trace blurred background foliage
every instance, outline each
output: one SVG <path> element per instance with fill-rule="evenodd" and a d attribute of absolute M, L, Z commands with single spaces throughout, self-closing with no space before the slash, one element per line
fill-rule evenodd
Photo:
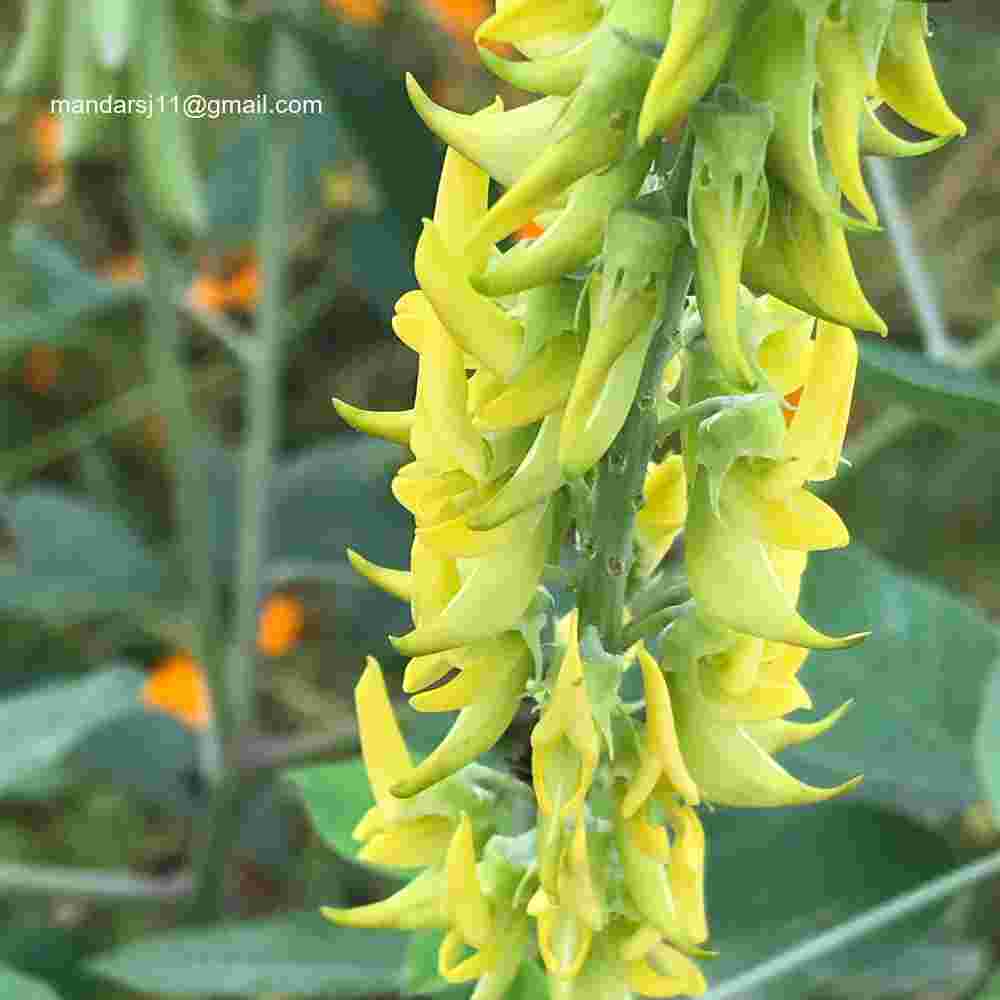
<path fill-rule="evenodd" d="M 0 379 L 0 648 L 0 996 L 27 1000 L 192 995 L 325 997 L 441 993 L 430 941 L 332 928 L 314 913 L 320 903 L 364 902 L 386 891 L 387 876 L 352 862 L 351 826 L 371 800 L 355 760 L 291 771 L 292 781 L 276 778 L 267 753 L 313 735 L 353 737 L 352 688 L 365 652 L 399 670 L 384 634 L 406 629 L 405 610 L 348 571 L 345 545 L 392 566 L 402 562 L 412 528 L 387 488 L 402 449 L 360 439 L 335 416 L 331 395 L 371 408 L 406 409 L 412 397 L 416 363 L 387 325 L 395 299 L 414 284 L 410 260 L 421 217 L 430 214 L 442 152 L 409 107 L 400 80 L 410 70 L 444 104 L 468 112 L 493 99 L 494 84 L 480 68 L 470 36 L 488 0 L 319 0 L 297 5 L 252 4 L 225 18 L 214 3 L 177 0 L 181 92 L 253 98 L 269 22 L 286 16 L 301 53 L 299 93 L 324 99 L 324 113 L 297 118 L 290 150 L 291 340 L 280 386 L 280 455 L 265 489 L 268 544 L 258 598 L 259 771 L 239 803 L 223 925 L 184 927 L 194 844 L 208 807 L 197 743 L 211 713 L 181 578 L 164 418 L 145 364 L 144 276 L 125 123 L 108 118 L 93 153 L 67 163 L 60 154 L 64 124 L 48 112 L 48 94 L 3 97 L 0 121 Z M 779 951 L 1000 846 L 1000 683 L 995 674 L 1000 591 L 1000 451 L 997 382 L 878 352 L 867 353 L 850 438 L 867 449 L 831 493 L 856 539 L 851 551 L 814 560 L 804 598 L 822 627 L 868 622 L 874 639 L 836 658 L 813 653 L 805 677 L 820 710 L 858 698 L 846 721 L 791 758 L 804 776 L 868 775 L 854 800 L 800 812 L 710 814 L 709 894 L 719 958 L 708 971 L 717 984 Z M 260 277 L 255 253 L 261 121 L 248 114 L 195 123 L 195 157 L 206 190 L 207 226 L 176 260 L 184 349 L 198 422 L 197 464 L 210 486 L 211 562 L 228 600 L 237 560 L 237 447 L 245 422 L 243 382 L 232 350 L 252 341 Z M 935 6 L 935 50 L 946 93 L 969 126 L 969 137 L 897 169 L 920 249 L 956 342 L 1000 330 L 1000 16 L 994 5 L 958 0 Z M 990 882 L 754 992 L 760 997 L 1000 996 L 1000 984 L 984 987 L 1000 954 L 1000 883 Z M 920 351 L 916 322 L 884 233 L 852 239 L 860 273 L 898 348 Z M 447 722 L 400 708 L 416 748 L 429 745 Z M 22 29 L 20 3 L 0 10 L 0 48 L 11 53 Z M 541 999 L 545 983 L 528 967 L 511 995 Z M 885 416 L 901 393 L 922 418 Z M 499 753 L 510 761 L 525 734 L 517 730 Z M 525 98 L 502 88 L 509 105 Z"/>

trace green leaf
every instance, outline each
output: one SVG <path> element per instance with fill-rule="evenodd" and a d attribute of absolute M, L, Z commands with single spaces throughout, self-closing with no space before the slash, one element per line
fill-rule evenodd
<path fill-rule="evenodd" d="M 936 361 L 919 352 L 905 350 L 866 337 L 860 344 L 859 388 L 862 394 L 907 405 L 927 419 L 963 433 L 973 431 L 1000 430 L 1000 385 L 981 372 L 960 370 Z"/>
<path fill-rule="evenodd" d="M 112 784 L 145 803 L 161 807 L 176 815 L 190 817 L 198 816 L 206 803 L 197 764 L 197 749 L 195 733 L 164 713 L 142 710 L 134 699 L 131 711 L 93 730 L 77 747 L 70 762 L 74 768 Z"/>
<path fill-rule="evenodd" d="M 270 564 L 319 562 L 343 569 L 345 585 L 337 584 L 335 595 L 335 641 L 341 650 L 358 650 L 358 663 L 364 651 L 376 656 L 386 665 L 401 660 L 385 639 L 386 633 L 407 631 L 409 627 L 408 605 L 368 584 L 349 568 L 345 552 L 349 546 L 374 562 L 405 569 L 412 540 L 412 518 L 393 498 L 390 486 L 393 475 L 406 456 L 402 448 L 389 442 L 343 434 L 333 445 L 311 449 L 279 467 L 269 492 L 268 553 Z"/>
<path fill-rule="evenodd" d="M 976 757 L 979 773 L 995 818 L 1000 817 L 1000 664 L 994 666 L 992 674 L 986 686 L 979 723 L 976 732 Z"/>
<path fill-rule="evenodd" d="M 846 975 L 827 986 L 827 992 L 836 1000 L 870 1000 L 874 997 L 933 996 L 954 998 L 968 995 L 970 989 L 980 982 L 990 963 L 989 946 L 984 942 L 963 941 L 951 943 L 938 942 L 930 943 L 921 942 L 878 961 L 857 972 Z"/>
<path fill-rule="evenodd" d="M 871 628 L 873 634 L 863 643 L 851 649 L 811 653 L 800 675 L 821 713 L 853 698 L 857 700 L 843 720 L 818 739 L 788 751 L 785 756 L 794 772 L 815 780 L 839 781 L 858 773 L 866 775 L 859 795 L 938 821 L 979 796 L 973 746 L 983 685 L 998 652 L 997 632 L 982 615 L 936 586 L 901 574 L 856 543 L 845 550 L 814 554 L 804 583 L 801 607 L 806 618 L 828 633 L 843 634 Z"/>
<path fill-rule="evenodd" d="M 0 966 L 0 1000 L 58 1000 L 58 995 L 46 984 L 42 981 L 22 974 L 6 966 Z"/>
<path fill-rule="evenodd" d="M 438 950 L 445 934 L 439 931 L 422 931 L 411 934 L 400 976 L 400 990 L 404 997 L 415 997 L 440 994 L 443 1000 L 458 1000 L 469 995 L 471 987 L 449 983 L 440 976 L 438 970 Z"/>
<path fill-rule="evenodd" d="M 376 49 L 347 43 L 337 28 L 336 20 L 315 4 L 302 19 L 288 18 L 288 24 L 296 33 L 312 61 L 316 76 L 335 103 L 341 119 L 350 131 L 385 197 L 391 213 L 399 222 L 408 258 L 420 231 L 420 216 L 428 214 L 433 205 L 441 163 L 440 145 L 413 112 L 401 80 L 388 66 L 382 53 Z M 378 115 L 372 115 L 372 108 L 378 108 Z"/>
<path fill-rule="evenodd" d="M 532 960 L 523 962 L 518 974 L 507 995 L 507 1000 L 548 1000 L 549 992 L 547 976 L 540 965 Z"/>
<path fill-rule="evenodd" d="M 352 838 L 352 830 L 374 803 L 363 762 L 360 757 L 348 761 L 299 769 L 287 773 L 286 777 L 296 785 L 301 793 L 315 829 L 323 841 L 344 858 L 353 860 L 360 844 Z"/>
<path fill-rule="evenodd" d="M 141 673 L 128 667 L 116 666 L 89 675 L 81 679 L 55 682 L 22 694 L 15 695 L 0 702 L 0 789 L 11 788 L 31 775 L 57 762 L 89 733 L 101 725 L 133 709 L 137 703 L 143 679 Z"/>
<path fill-rule="evenodd" d="M 216 994 L 228 997 L 271 992 L 299 996 L 350 997 L 389 992 L 395 988 L 406 940 L 404 934 L 334 927 L 315 912 L 299 912 L 263 920 L 168 932 L 125 945 L 89 963 L 91 971 L 140 991 L 169 996 L 189 994 Z"/>
<path fill-rule="evenodd" d="M 0 575 L 0 610 L 44 617 L 67 624 L 94 615 L 124 611 L 156 596 L 162 584 L 162 569 L 131 531 L 115 514 L 99 510 L 53 490 L 40 489 L 18 495 L 10 504 L 7 519 L 16 541 L 17 553 L 15 566 L 6 565 Z"/>
<path fill-rule="evenodd" d="M 218 248 L 237 249 L 253 240 L 259 206 L 260 143 L 263 119 L 250 118 L 240 127 L 232 141 L 224 148 L 212 165 L 206 186 L 210 239 Z M 337 160 L 340 144 L 340 126 L 335 114 L 327 113 L 289 118 L 286 123 L 293 133 L 289 139 L 290 152 L 288 186 L 291 193 L 290 216 L 295 224 L 321 203 L 323 173 Z M 302 84 L 303 93 L 315 93 L 316 85 Z"/>
<path fill-rule="evenodd" d="M 708 837 L 707 889 L 711 931 L 710 945 L 721 957 L 702 966 L 712 983 L 722 982 L 799 943 L 946 872 L 955 862 L 946 840 L 906 818 L 854 801 L 834 801 L 805 809 L 763 810 L 719 810 L 703 817 Z M 827 987 L 843 976 L 862 974 L 926 935 L 926 929 L 940 914 L 940 908 L 917 915 L 811 964 L 807 969 L 781 979 L 754 995 L 755 1000 L 803 997 L 820 985 Z"/>

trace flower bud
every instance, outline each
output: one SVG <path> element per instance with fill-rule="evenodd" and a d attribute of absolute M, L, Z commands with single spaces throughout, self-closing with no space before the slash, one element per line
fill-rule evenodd
<path fill-rule="evenodd" d="M 894 10 L 891 26 L 878 65 L 878 93 L 899 115 L 918 128 L 937 136 L 966 135 L 966 126 L 950 109 L 939 87 L 926 45 L 926 38 L 929 34 L 927 9 L 924 4 L 910 0 L 898 0 Z"/>
<path fill-rule="evenodd" d="M 756 539 L 738 533 L 714 512 L 709 495 L 709 477 L 705 470 L 700 470 L 692 490 L 686 533 L 686 561 L 691 589 L 701 613 L 739 632 L 810 648 L 839 648 L 860 643 L 869 633 L 858 633 L 842 637 L 832 637 L 820 633 L 801 618 L 776 575 L 766 547 Z"/>
<path fill-rule="evenodd" d="M 858 37 L 852 19 L 846 15 L 836 18 L 827 15 L 822 22 L 817 45 L 817 65 L 821 86 L 819 90 L 819 109 L 822 122 L 824 143 L 840 188 L 851 203 L 871 225 L 877 225 L 877 212 L 865 186 L 860 163 L 860 126 L 867 94 L 870 88 L 868 67 L 862 39 Z"/>
<path fill-rule="evenodd" d="M 347 548 L 346 553 L 351 567 L 360 575 L 379 588 L 408 603 L 412 599 L 413 589 L 413 573 L 406 571 L 392 569 L 380 566 L 369 561 L 353 550 Z"/>
<path fill-rule="evenodd" d="M 818 213 L 807 203 L 782 186 L 776 178 L 770 182 L 771 204 L 768 227 L 760 247 L 747 246 L 744 262 L 744 280 L 758 291 L 767 292 L 815 316 L 856 329 L 869 330 L 886 336 L 888 328 L 865 297 L 855 273 L 843 227 L 827 216 Z"/>
<path fill-rule="evenodd" d="M 544 417 L 532 447 L 513 475 L 487 503 L 471 512 L 467 517 L 468 525 L 475 530 L 486 530 L 503 524 L 556 492 L 564 483 L 558 459 L 558 452 L 563 412 L 558 410 Z"/>
<path fill-rule="evenodd" d="M 408 446 L 415 418 L 415 410 L 395 411 L 374 411 L 357 408 L 335 397 L 333 401 L 337 413 L 345 422 L 355 429 L 370 436 L 378 437 Z"/>
<path fill-rule="evenodd" d="M 502 101 L 498 99 L 493 106 L 498 113 L 466 115 L 454 112 L 435 103 L 423 90 L 412 75 L 407 74 L 406 81 L 407 92 L 415 109 L 430 130 L 449 146 L 477 165 L 504 187 L 510 187 L 551 143 L 552 128 L 567 103 L 561 98 L 543 99 L 510 111 L 503 111 Z"/>
<path fill-rule="evenodd" d="M 389 637 L 395 648 L 405 655 L 412 656 L 442 651 L 471 643 L 513 628 L 529 606 L 542 574 L 551 528 L 551 513 L 546 506 L 538 509 L 536 525 L 515 545 L 477 560 L 458 591 L 443 610 L 433 619 L 419 624 L 415 630 L 402 637 Z"/>
<path fill-rule="evenodd" d="M 579 87 L 591 63 L 600 32 L 594 29 L 578 43 L 564 52 L 539 59 L 525 60 L 510 60 L 502 58 L 486 47 L 479 46 L 479 55 L 487 69 L 494 75 L 519 89 L 532 93 L 553 96 L 569 96 Z"/>
<path fill-rule="evenodd" d="M 654 153 L 646 146 L 626 155 L 607 170 L 593 173 L 576 182 L 570 189 L 566 206 L 540 237 L 525 245 L 519 244 L 492 262 L 484 273 L 472 277 L 473 286 L 485 294 L 493 296 L 504 295 L 550 282 L 582 267 L 600 252 L 609 215 L 636 196 L 646 176 Z"/>
<path fill-rule="evenodd" d="M 645 95 L 638 124 L 639 143 L 645 143 L 653 133 L 669 134 L 711 87 L 723 67 L 737 32 L 745 0 L 689 0 L 681 4 L 674 4 L 668 41 Z"/>
<path fill-rule="evenodd" d="M 576 182 L 595 171 L 601 170 L 620 159 L 625 151 L 627 134 L 622 124 L 613 119 L 608 122 L 582 126 L 566 135 L 556 134 L 554 141 L 532 162 L 511 187 L 495 202 L 470 238 L 466 248 L 474 258 L 482 251 L 534 219 L 538 213 L 549 207 Z"/>
<path fill-rule="evenodd" d="M 533 775 L 540 811 L 557 818 L 578 814 L 593 780 L 600 755 L 600 739 L 595 727 L 579 649 L 577 616 L 575 612 L 570 616 L 567 646 L 550 699 L 543 709 L 541 719 L 532 731 Z"/>
<path fill-rule="evenodd" d="M 910 141 L 895 135 L 877 117 L 873 103 L 866 101 L 862 111 L 860 134 L 860 150 L 862 154 L 898 158 L 920 156 L 934 151 L 953 140 L 956 134 L 930 138 L 922 141 Z"/>
<path fill-rule="evenodd" d="M 704 101 L 691 111 L 690 124 L 697 138 L 688 207 L 693 242 L 696 248 L 698 301 L 707 336 L 720 367 L 735 385 L 753 385 L 753 375 L 738 335 L 737 307 L 744 249 L 749 241 L 759 242 L 767 223 L 769 192 L 763 169 L 769 140 L 775 122 L 770 107 L 748 101 L 732 88 L 722 87 L 712 101 Z"/>
<path fill-rule="evenodd" d="M 497 12 L 481 24 L 475 34 L 475 42 L 480 45 L 485 41 L 511 43 L 521 47 L 526 43 L 544 44 L 549 47 L 567 48 L 577 38 L 595 27 L 603 15 L 603 6 L 600 0 L 507 0 L 497 4 Z"/>
<path fill-rule="evenodd" d="M 469 283 L 462 260 L 449 251 L 434 223 L 426 220 L 424 230 L 418 243 L 414 265 L 418 282 L 447 331 L 464 349 L 501 377 L 509 377 L 516 371 L 523 344 L 523 330 L 520 324 L 489 299 L 477 293 Z"/>
<path fill-rule="evenodd" d="M 783 769 L 752 736 L 752 724 L 720 720 L 700 691 L 696 677 L 690 670 L 679 670 L 669 676 L 680 742 L 684 758 L 705 800 L 716 804 L 757 808 L 804 804 L 822 801 L 849 790 L 861 782 L 859 777 L 829 789 L 814 788 L 804 784 Z M 672 654 L 665 649 L 665 657 Z"/>
<path fill-rule="evenodd" d="M 816 42 L 819 22 L 829 4 L 824 0 L 771 0 L 755 20 L 748 36 L 737 48 L 733 63 L 732 82 L 751 99 L 770 105 L 774 112 L 774 130 L 768 149 L 768 167 L 819 215 L 833 217 L 842 225 L 857 226 L 857 222 L 840 212 L 838 194 L 828 190 L 821 176 L 814 141 L 814 101 L 817 87 Z"/>
<path fill-rule="evenodd" d="M 404 778 L 392 786 L 392 793 L 400 798 L 413 796 L 459 770 L 493 747 L 510 725 L 518 709 L 533 662 L 530 650 L 519 634 L 511 632 L 482 644 L 461 659 L 461 671 L 458 677 L 443 687 L 411 699 L 414 707 L 422 711 L 461 710 L 451 729 L 437 748 Z"/>
<path fill-rule="evenodd" d="M 626 114 L 634 122 L 657 63 L 643 51 L 638 42 L 659 46 L 665 43 L 670 24 L 671 12 L 669 3 L 646 0 L 615 0 L 595 34 L 592 58 L 578 89 L 574 92 L 564 115 L 557 125 L 557 136 L 564 136 L 579 128 L 602 124 L 615 114 Z"/>

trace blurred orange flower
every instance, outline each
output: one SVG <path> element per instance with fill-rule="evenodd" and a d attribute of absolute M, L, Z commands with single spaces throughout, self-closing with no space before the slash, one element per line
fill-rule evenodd
<path fill-rule="evenodd" d="M 514 233 L 517 240 L 530 239 L 536 238 L 540 236 L 544 233 L 544 229 L 533 220 L 522 227 Z"/>
<path fill-rule="evenodd" d="M 424 0 L 424 5 L 435 17 L 449 35 L 461 42 L 470 41 L 478 25 L 493 13 L 492 4 L 487 0 Z"/>
<path fill-rule="evenodd" d="M 294 647 L 301 637 L 305 621 L 305 612 L 302 604 L 296 597 L 286 594 L 273 594 L 266 600 L 260 616 L 257 641 L 258 649 L 266 655 L 274 657 L 284 655 Z"/>
<path fill-rule="evenodd" d="M 111 258 L 99 268 L 98 273 L 102 278 L 113 283 L 128 284 L 141 282 L 145 279 L 144 262 L 139 255 L 132 253 Z"/>
<path fill-rule="evenodd" d="M 65 171 L 61 153 L 62 141 L 62 124 L 58 117 L 49 112 L 42 112 L 34 119 L 32 127 L 36 154 L 36 170 L 43 183 L 42 189 L 37 196 L 38 201 L 45 204 L 53 204 L 61 200 L 65 192 Z"/>
<path fill-rule="evenodd" d="M 255 252 L 250 249 L 237 256 L 235 265 L 222 275 L 203 273 L 196 278 L 188 292 L 188 300 L 196 308 L 208 311 L 224 311 L 237 309 L 252 312 L 256 307 L 258 299 L 259 275 Z"/>
<path fill-rule="evenodd" d="M 194 729 L 202 730 L 207 727 L 212 717 L 210 697 L 201 667 L 188 652 L 177 652 L 160 661 L 149 675 L 142 690 L 142 702 L 145 708 L 162 711 Z"/>
<path fill-rule="evenodd" d="M 39 395 L 47 395 L 56 383 L 62 370 L 62 353 L 56 348 L 47 344 L 38 344 L 31 347 L 24 356 L 22 377 L 25 385 L 33 392 Z"/>
<path fill-rule="evenodd" d="M 354 23 L 368 25 L 377 25 L 383 20 L 385 12 L 385 0 L 325 0 L 325 4 L 330 11 Z"/>

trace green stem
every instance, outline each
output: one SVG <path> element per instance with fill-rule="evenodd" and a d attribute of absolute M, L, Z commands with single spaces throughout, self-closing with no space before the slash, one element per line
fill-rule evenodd
<path fill-rule="evenodd" d="M 285 313 L 288 255 L 289 208 L 288 165 L 295 134 L 293 119 L 267 115 L 263 120 L 259 206 L 258 256 L 262 272 L 262 290 L 254 336 L 254 349 L 243 356 L 246 367 L 246 422 L 239 481 L 239 525 L 234 640 L 227 659 L 225 682 L 231 708 L 225 779 L 215 789 L 196 866 L 196 895 L 189 916 L 193 923 L 215 919 L 225 910 L 229 853 L 243 817 L 243 806 L 248 796 L 267 776 L 267 771 L 250 775 L 239 769 L 246 738 L 255 728 L 255 683 L 258 592 L 267 551 L 267 495 L 279 426 L 281 372 L 285 342 Z M 294 40 L 283 28 L 273 26 L 265 81 L 270 94 L 285 96 L 298 68 L 298 53 Z"/>
<path fill-rule="evenodd" d="M 682 347 L 676 333 L 693 276 L 694 254 L 689 242 L 676 251 L 663 323 L 647 354 L 634 401 L 621 431 L 598 466 L 593 498 L 589 556 L 591 561 L 579 591 L 580 629 L 595 625 L 607 649 L 621 648 L 621 633 L 629 572 L 634 560 L 633 543 L 636 498 L 642 494 L 647 467 L 656 443 L 656 409 L 648 402 L 655 399 L 664 368 Z M 690 175 L 693 143 L 689 135 L 684 140 L 676 162 L 662 194 L 671 212 L 683 218 Z"/>
<path fill-rule="evenodd" d="M 254 737 L 244 746 L 240 761 L 240 770 L 257 775 L 317 763 L 332 763 L 357 756 L 360 752 L 360 743 L 356 732 L 345 734 L 334 734 L 322 733 L 291 738 L 276 738 Z"/>
<path fill-rule="evenodd" d="M 706 994 L 703 1000 L 722 1000 L 747 994 L 775 980 L 926 908 L 982 880 L 1000 874 L 1000 852 L 963 867 L 954 872 L 931 881 L 911 892 L 900 895 L 876 908 L 835 928 L 820 934 L 739 976 L 727 981 Z"/>
<path fill-rule="evenodd" d="M 40 895 L 69 896 L 116 903 L 128 901 L 160 903 L 181 900 L 190 894 L 193 887 L 189 876 L 180 876 L 169 879 L 142 877 L 125 872 L 81 869 L 56 866 L 40 866 L 4 863 L 0 865 L 0 887 L 6 895 Z"/>
<path fill-rule="evenodd" d="M 923 338 L 926 353 L 936 360 L 943 361 L 951 358 L 955 350 L 950 338 L 934 285 L 916 245 L 916 241 L 908 211 L 899 192 L 893 162 L 870 156 L 865 163 L 871 184 L 873 196 L 884 219 L 886 228 L 900 269 L 903 286 L 914 312 L 918 327 Z"/>
<path fill-rule="evenodd" d="M 174 303 L 173 270 L 169 247 L 152 209 L 142 212 L 142 232 L 148 291 L 147 314 L 147 358 L 153 386 L 167 425 L 166 457 L 172 474 L 180 543 L 190 587 L 194 594 L 196 624 L 191 652 L 203 667 L 213 706 L 214 724 L 208 727 L 200 745 L 202 772 L 210 785 L 222 779 L 226 746 L 235 728 L 235 716 L 229 695 L 222 652 L 220 595 L 215 581 L 208 513 L 210 508 L 209 484 L 194 456 L 198 434 L 186 369 L 181 359 L 182 341 Z"/>
<path fill-rule="evenodd" d="M 683 616 L 694 606 L 693 601 L 689 600 L 682 603 L 666 606 L 642 618 L 631 622 L 623 628 L 619 642 L 619 647 L 610 651 L 616 653 L 621 653 L 637 642 L 657 635 L 661 632 L 672 622 Z"/>

